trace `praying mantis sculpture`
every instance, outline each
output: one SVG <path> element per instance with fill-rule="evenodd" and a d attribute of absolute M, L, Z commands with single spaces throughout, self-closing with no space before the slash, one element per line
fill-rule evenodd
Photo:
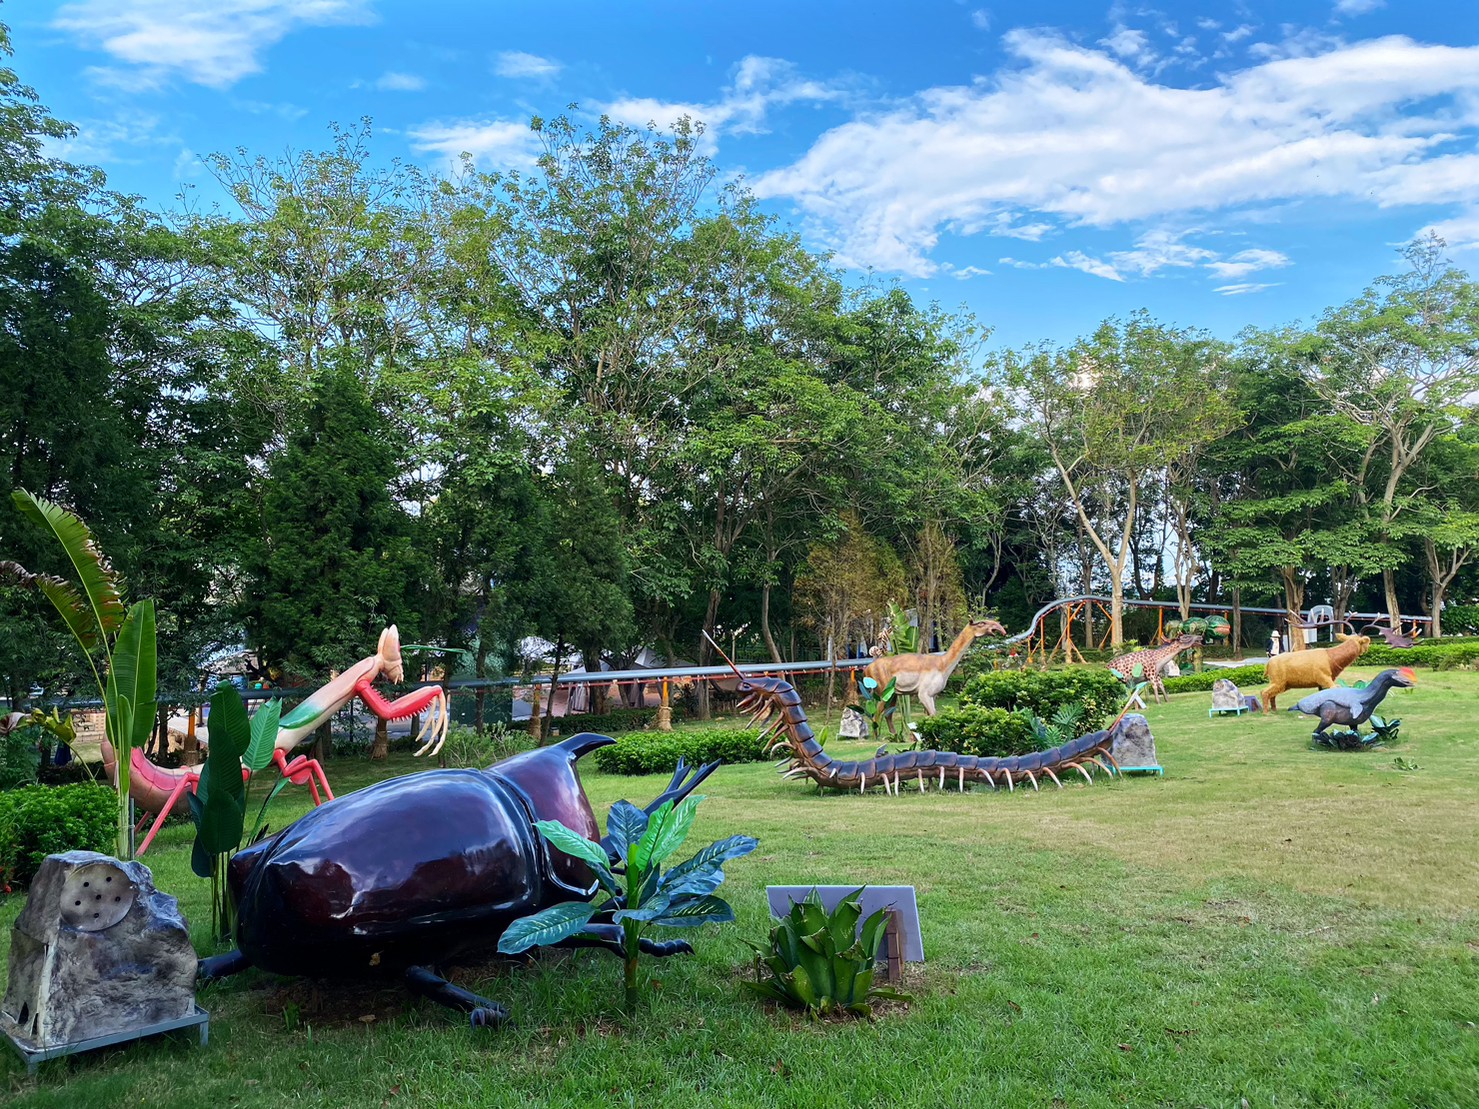
<path fill-rule="evenodd" d="M 414 753 L 417 757 L 437 753 L 445 740 L 449 716 L 446 694 L 440 686 L 427 686 L 389 702 L 372 685 L 380 677 L 397 684 L 405 679 L 398 630 L 394 624 L 382 631 L 374 654 L 354 664 L 281 717 L 270 760 L 292 784 L 309 786 L 315 805 L 335 799 L 320 762 L 303 754 L 290 759 L 286 756 L 357 695 L 376 716 L 387 721 L 403 719 L 425 711 L 427 715 L 415 739 L 422 744 Z M 130 792 L 135 804 L 146 812 L 139 825 L 151 814 L 157 813 L 153 826 L 136 853 L 142 856 L 169 814 L 187 791 L 193 792 L 199 780 L 199 770 L 190 767 L 166 768 L 150 762 L 139 748 L 132 749 Z M 114 777 L 116 757 L 105 736 L 102 745 L 106 773 Z M 266 766 L 242 767 L 245 776 Z"/>

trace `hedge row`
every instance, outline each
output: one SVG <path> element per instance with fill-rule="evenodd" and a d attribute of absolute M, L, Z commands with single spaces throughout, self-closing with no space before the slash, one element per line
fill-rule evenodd
<path fill-rule="evenodd" d="M 1029 720 L 1023 715 L 1003 708 L 964 705 L 958 709 L 942 711 L 933 717 L 925 717 L 919 723 L 920 747 L 931 750 L 944 750 L 981 757 L 1003 757 L 1026 754 L 1041 749 Z"/>
<path fill-rule="evenodd" d="M 115 844 L 115 834 L 118 811 L 116 794 L 110 787 L 94 783 L 83 783 L 66 786 L 50 787 L 37 785 L 0 793 L 0 864 L 7 883 L 28 884 L 46 855 L 73 850 L 113 851 Z"/>
<path fill-rule="evenodd" d="M 1045 720 L 1050 720 L 1061 707 L 1076 704 L 1082 705 L 1084 712 L 1080 724 L 1083 733 L 1100 729 L 1118 712 L 1126 696 L 1125 686 L 1112 671 L 1092 667 L 1079 667 L 1059 670 L 1021 670 L 992 672 L 979 675 L 969 681 L 960 696 L 961 707 L 998 708 L 1012 711 L 1027 710 Z"/>
<path fill-rule="evenodd" d="M 1358 664 L 1385 667 L 1426 667 L 1438 670 L 1449 670 L 1472 666 L 1479 661 L 1479 642 L 1467 642 L 1451 643 L 1446 641 L 1420 642 L 1409 648 L 1394 648 L 1378 641 L 1374 642 Z"/>
<path fill-rule="evenodd" d="M 697 765 L 718 759 L 727 764 L 762 761 L 767 757 L 762 751 L 757 732 L 751 729 L 719 728 L 697 728 L 666 732 L 630 732 L 618 737 L 615 745 L 598 750 L 591 756 L 600 770 L 610 773 L 629 775 L 672 773 L 680 757 L 690 765 Z"/>
<path fill-rule="evenodd" d="M 1163 687 L 1167 693 L 1206 692 L 1211 690 L 1215 682 L 1222 678 L 1230 679 L 1242 690 L 1249 686 L 1262 685 L 1266 682 L 1264 664 L 1260 663 L 1231 668 L 1209 668 L 1200 673 L 1188 673 L 1163 679 Z"/>

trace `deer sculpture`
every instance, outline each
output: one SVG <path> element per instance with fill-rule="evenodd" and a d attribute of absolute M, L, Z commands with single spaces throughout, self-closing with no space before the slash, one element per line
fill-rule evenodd
<path fill-rule="evenodd" d="M 1276 696 L 1292 688 L 1315 688 L 1326 690 L 1335 687 L 1335 678 L 1370 647 L 1371 638 L 1362 634 L 1352 636 L 1337 634 L 1338 645 L 1323 649 L 1310 649 L 1273 656 L 1266 665 L 1265 673 L 1269 683 L 1263 694 L 1263 709 L 1265 713 L 1276 711 Z"/>
<path fill-rule="evenodd" d="M 944 688 L 964 653 L 976 639 L 989 635 L 1002 636 L 1006 634 L 1004 627 L 994 620 L 985 619 L 972 622 L 966 625 L 945 652 L 938 654 L 921 652 L 877 657 L 863 671 L 864 676 L 874 679 L 882 690 L 892 679 L 897 693 L 915 695 L 928 716 L 936 715 L 935 698 Z"/>

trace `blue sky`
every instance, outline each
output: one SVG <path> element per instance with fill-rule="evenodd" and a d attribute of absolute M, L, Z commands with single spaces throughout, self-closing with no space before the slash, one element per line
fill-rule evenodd
<path fill-rule="evenodd" d="M 200 156 L 240 146 L 264 155 L 327 145 L 329 122 L 374 118 L 376 154 L 444 168 L 464 149 L 489 168 L 528 162 L 530 114 L 555 115 L 571 104 L 639 125 L 690 114 L 706 121 L 708 148 L 725 174 L 742 174 L 769 209 L 858 276 L 901 281 L 918 297 L 971 308 L 1001 344 L 1072 340 L 1106 317 L 1147 307 L 1160 320 L 1231 336 L 1241 327 L 1308 320 L 1399 266 L 1395 247 L 1431 227 L 1445 236 L 1459 265 L 1479 270 L 1479 4 L 1458 0 L 1123 4 L 954 2 L 532 3 L 455 0 L 10 0 L 0 11 L 13 30 L 14 66 L 56 114 L 81 128 L 65 156 L 104 167 L 113 185 L 167 207 L 183 186 L 207 204 L 219 196 Z"/>

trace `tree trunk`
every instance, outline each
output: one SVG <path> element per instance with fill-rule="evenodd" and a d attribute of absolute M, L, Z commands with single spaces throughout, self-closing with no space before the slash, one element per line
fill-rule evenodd
<path fill-rule="evenodd" d="M 388 756 L 388 722 L 376 716 L 375 733 L 370 755 L 371 761 L 384 761 Z"/>
<path fill-rule="evenodd" d="M 1232 621 L 1231 640 L 1235 656 L 1240 654 L 1242 646 L 1242 620 L 1240 590 L 1235 584 L 1232 588 Z"/>
<path fill-rule="evenodd" d="M 556 696 L 556 682 L 560 674 L 560 667 L 563 661 L 565 642 L 561 634 L 557 639 L 556 651 L 549 690 L 544 726 L 542 732 L 541 747 L 550 737 L 550 731 L 553 719 L 553 709 Z"/>
<path fill-rule="evenodd" d="M 326 720 L 316 731 L 316 738 L 312 750 L 312 757 L 320 762 L 324 762 L 332 758 L 332 719 Z"/>
<path fill-rule="evenodd" d="M 708 636 L 714 636 L 717 613 L 721 598 L 719 590 L 710 589 L 703 627 Z M 709 720 L 711 716 L 710 693 L 710 681 L 701 679 L 697 687 L 697 715 L 699 720 Z M 698 647 L 698 661 L 700 666 L 707 665 L 712 656 L 709 638 L 701 635 Z"/>
<path fill-rule="evenodd" d="M 770 605 L 772 585 L 767 581 L 762 588 L 761 609 L 761 627 L 762 637 L 773 661 L 780 664 L 783 660 L 774 639 L 770 625 Z"/>
<path fill-rule="evenodd" d="M 1111 584 L 1111 627 L 1110 631 L 1112 648 L 1117 650 L 1123 646 L 1124 638 L 1123 634 L 1124 588 L 1118 572 Z"/>
<path fill-rule="evenodd" d="M 1441 610 L 1443 605 L 1446 588 L 1435 579 L 1432 587 L 1431 598 L 1429 635 L 1435 639 L 1440 638 L 1442 634 L 1441 621 Z"/>
<path fill-rule="evenodd" d="M 1401 613 L 1396 591 L 1394 571 L 1390 568 L 1383 570 L 1383 583 L 1387 607 L 1392 628 L 1396 630 L 1401 630 Z"/>
<path fill-rule="evenodd" d="M 188 767 L 199 765 L 199 754 L 198 739 L 196 730 L 199 711 L 198 707 L 192 706 L 189 711 L 185 739 L 183 744 L 182 765 Z"/>
<path fill-rule="evenodd" d="M 475 691 L 474 717 L 476 733 L 483 736 L 485 728 L 484 715 L 486 690 L 480 684 Z M 486 678 L 486 658 L 487 654 L 486 639 L 480 629 L 477 649 L 475 655 L 475 675 L 480 681 Z"/>
<path fill-rule="evenodd" d="M 1303 651 L 1306 645 L 1303 632 L 1300 626 L 1302 622 L 1302 606 L 1304 591 L 1304 583 L 1298 580 L 1296 575 L 1283 573 L 1286 598 L 1286 610 L 1289 623 L 1289 651 Z"/>

